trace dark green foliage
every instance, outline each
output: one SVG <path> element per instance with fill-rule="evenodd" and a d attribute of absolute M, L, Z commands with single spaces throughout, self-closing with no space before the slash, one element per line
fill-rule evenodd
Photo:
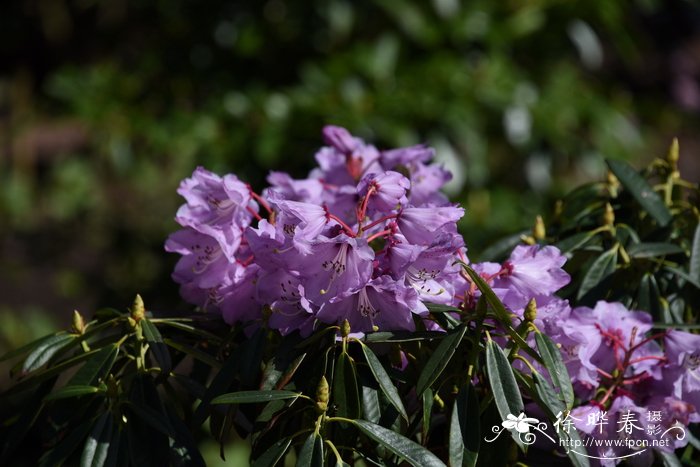
<path fill-rule="evenodd" d="M 631 309 L 649 311 L 658 324 L 698 324 L 697 304 L 700 300 L 700 283 L 697 279 L 700 244 L 700 187 L 681 178 L 677 170 L 678 147 L 675 142 L 666 159 L 658 158 L 648 167 L 638 172 L 624 162 L 609 161 L 611 174 L 605 183 L 598 182 L 574 191 L 558 204 L 555 215 L 551 218 L 546 240 L 565 250 L 570 258 L 565 267 L 572 276 L 572 282 L 565 290 L 564 296 L 577 305 L 594 306 L 597 300 L 620 301 Z"/>

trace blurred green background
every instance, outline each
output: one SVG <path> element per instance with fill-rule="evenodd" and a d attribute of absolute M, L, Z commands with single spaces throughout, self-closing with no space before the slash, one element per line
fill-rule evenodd
<path fill-rule="evenodd" d="M 169 276 L 177 258 L 162 251 L 165 237 L 177 227 L 172 219 L 181 201 L 175 191 L 180 180 L 200 164 L 220 173 L 234 172 L 261 189 L 269 169 L 287 170 L 302 178 L 314 163 L 313 152 L 321 145 L 320 128 L 327 123 L 343 125 L 382 148 L 426 142 L 438 148 L 438 158 L 456 173 L 449 194 L 468 209 L 461 227 L 473 258 L 497 237 L 529 228 L 535 215 L 549 211 L 556 198 L 580 182 L 604 176 L 603 157 L 625 158 L 638 166 L 664 151 L 673 136 L 680 137 L 684 176 L 697 182 L 700 98 L 700 8 L 687 1 L 431 0 L 190 1 L 186 0 L 28 0 L 1 3 L 0 20 L 0 351 L 69 321 L 73 307 L 88 315 L 99 306 L 125 307 L 138 291 L 155 310 L 185 309 Z"/>

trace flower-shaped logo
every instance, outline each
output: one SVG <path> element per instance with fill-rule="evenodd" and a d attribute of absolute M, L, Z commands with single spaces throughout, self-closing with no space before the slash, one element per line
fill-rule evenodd
<path fill-rule="evenodd" d="M 539 420 L 535 418 L 526 417 L 525 413 L 523 412 L 517 417 L 509 413 L 506 418 L 502 423 L 503 428 L 510 430 L 515 429 L 519 433 L 528 433 L 530 426 L 536 426 Z"/>

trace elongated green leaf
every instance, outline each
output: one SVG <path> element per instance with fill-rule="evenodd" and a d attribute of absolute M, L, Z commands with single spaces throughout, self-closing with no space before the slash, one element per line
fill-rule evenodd
<path fill-rule="evenodd" d="M 4 354 L 0 358 L 0 362 L 14 358 L 20 356 L 29 352 L 48 341 L 60 335 L 67 335 L 63 330 L 61 332 L 54 334 L 42 337 L 20 347 Z"/>
<path fill-rule="evenodd" d="M 680 269 L 668 266 L 667 265 L 664 269 L 669 272 L 680 277 L 697 288 L 700 288 L 700 281 L 698 281 L 694 278 L 684 271 Z"/>
<path fill-rule="evenodd" d="M 527 229 L 509 236 L 501 239 L 490 245 L 480 253 L 479 258 L 482 261 L 500 261 L 506 258 L 509 253 L 513 250 L 513 248 L 521 242 L 522 235 L 528 235 Z"/>
<path fill-rule="evenodd" d="M 372 343 L 392 342 L 397 343 L 419 341 L 432 340 L 444 336 L 444 332 L 430 331 L 417 332 L 383 332 L 369 333 L 363 338 L 363 342 Z"/>
<path fill-rule="evenodd" d="M 681 467 L 683 465 L 676 455 L 673 453 L 664 452 L 660 450 L 655 450 L 654 453 L 660 458 L 662 462 L 664 467 Z"/>
<path fill-rule="evenodd" d="M 180 465 L 185 465 L 193 467 L 205 467 L 206 464 L 199 451 L 197 444 L 189 427 L 174 410 L 167 406 L 164 406 L 166 416 L 169 421 L 173 431 L 169 441 L 171 451 L 175 454 Z"/>
<path fill-rule="evenodd" d="M 430 312 L 435 313 L 456 313 L 461 314 L 463 311 L 456 307 L 440 304 L 430 303 L 426 303 L 426 306 Z"/>
<path fill-rule="evenodd" d="M 72 334 L 62 333 L 50 337 L 41 342 L 27 357 L 22 366 L 22 373 L 25 374 L 33 371 L 41 367 L 45 364 L 65 346 L 76 339 L 76 335 Z"/>
<path fill-rule="evenodd" d="M 573 235 L 569 237 L 563 239 L 554 245 L 564 254 L 574 250 L 578 249 L 583 246 L 595 236 L 595 232 L 591 231 L 586 232 L 581 232 Z"/>
<path fill-rule="evenodd" d="M 24 379 L 19 382 L 8 389 L 5 395 L 15 394 L 24 391 L 30 387 L 46 381 L 51 378 L 74 366 L 83 361 L 87 360 L 100 351 L 98 349 L 93 351 L 87 352 L 59 363 L 54 366 L 33 372 Z"/>
<path fill-rule="evenodd" d="M 486 347 L 486 358 L 488 377 L 496 405 L 502 420 L 506 420 L 508 415 L 518 415 L 524 410 L 524 406 L 512 368 L 501 348 L 494 341 L 488 340 Z"/>
<path fill-rule="evenodd" d="M 251 463 L 251 467 L 274 467 L 286 453 L 292 441 L 292 438 L 286 438 L 278 441 L 270 447 L 260 456 Z"/>
<path fill-rule="evenodd" d="M 426 439 L 429 434 L 432 420 L 432 410 L 434 403 L 434 396 L 433 392 L 429 387 L 422 393 L 422 406 L 423 410 L 422 417 L 422 431 L 423 439 Z"/>
<path fill-rule="evenodd" d="M 470 385 L 462 387 L 455 400 L 450 420 L 449 436 L 448 441 L 450 465 L 456 467 L 461 465 L 472 467 L 476 465 L 481 440 L 480 436 L 479 417 L 479 409 L 478 402 L 474 388 Z"/>
<path fill-rule="evenodd" d="M 82 396 L 82 395 L 98 393 L 101 390 L 97 387 L 84 385 L 77 386 L 67 386 L 53 392 L 43 399 L 47 401 Z"/>
<path fill-rule="evenodd" d="M 66 386 L 71 386 L 94 385 L 108 374 L 112 367 L 117 357 L 119 349 L 118 344 L 112 344 L 102 348 L 79 369 L 76 373 L 69 381 Z"/>
<path fill-rule="evenodd" d="M 94 425 L 94 420 L 91 419 L 84 422 L 72 430 L 52 449 L 47 452 L 39 459 L 39 467 L 53 467 L 62 464 L 78 447 L 87 437 Z"/>
<path fill-rule="evenodd" d="M 397 410 L 402 417 L 408 422 L 408 416 L 402 402 L 400 395 L 380 361 L 368 346 L 362 344 L 361 346 L 366 360 L 370 369 L 381 389 L 389 401 Z"/>
<path fill-rule="evenodd" d="M 143 334 L 149 345 L 149 349 L 162 370 L 162 374 L 167 375 L 172 368 L 172 364 L 169 351 L 163 340 L 161 335 L 156 326 L 147 319 L 142 319 L 139 324 L 142 326 Z"/>
<path fill-rule="evenodd" d="M 617 261 L 618 247 L 613 247 L 602 254 L 593 262 L 583 278 L 576 298 L 580 300 L 580 299 L 607 277 L 615 271 Z"/>
<path fill-rule="evenodd" d="M 632 245 L 627 248 L 627 252 L 631 257 L 638 258 L 649 258 L 666 255 L 682 253 L 684 252 L 683 248 L 676 244 L 659 242 L 655 243 L 650 242 L 648 243 L 637 243 Z"/>
<path fill-rule="evenodd" d="M 178 329 L 205 339 L 206 341 L 214 344 L 219 343 L 222 341 L 221 337 L 189 324 L 191 320 L 185 321 L 169 319 L 150 319 L 149 321 L 155 324 L 160 324 Z"/>
<path fill-rule="evenodd" d="M 296 399 L 301 395 L 296 392 L 284 390 L 265 390 L 263 391 L 242 391 L 220 395 L 211 401 L 212 404 L 237 404 L 252 403 L 267 402 L 275 400 Z"/>
<path fill-rule="evenodd" d="M 646 180 L 625 162 L 617 160 L 606 160 L 606 162 L 613 173 L 641 206 L 647 212 L 657 221 L 660 226 L 665 226 L 673 219 L 670 212 L 659 195 L 653 189 Z"/>
<path fill-rule="evenodd" d="M 462 263 L 462 267 L 467 273 L 479 289 L 486 300 L 495 313 L 497 318 L 512 340 L 521 350 L 529 355 L 537 361 L 541 363 L 541 358 L 524 340 L 520 335 L 512 326 L 512 321 L 509 313 L 490 287 L 482 277 L 473 269 L 469 266 Z"/>
<path fill-rule="evenodd" d="M 239 358 L 235 355 L 231 355 L 223 364 L 221 368 L 212 380 L 201 399 L 200 403 L 197 407 L 193 416 L 193 423 L 200 426 L 206 419 L 208 415 L 208 410 L 212 399 L 224 392 L 229 391 L 235 378 L 237 370 L 239 366 Z"/>
<path fill-rule="evenodd" d="M 418 378 L 416 391 L 419 396 L 436 381 L 446 367 L 463 338 L 467 329 L 467 324 L 461 324 L 455 331 L 448 334 L 444 337 L 434 352 L 430 357 Z"/>
<path fill-rule="evenodd" d="M 345 353 L 341 353 L 336 363 L 333 381 L 333 398 L 338 407 L 338 415 L 342 417 L 353 419 L 359 417 L 360 411 L 359 393 L 356 372 L 353 361 L 349 355 Z"/>
<path fill-rule="evenodd" d="M 695 282 L 700 284 L 700 221 L 695 229 L 694 236 L 691 251 L 691 255 L 689 265 L 689 275 Z"/>
<path fill-rule="evenodd" d="M 295 348 L 298 340 L 286 338 L 277 349 L 274 356 L 266 363 L 261 382 L 260 389 L 264 390 L 271 389 L 281 389 L 287 384 L 308 354 Z"/>
<path fill-rule="evenodd" d="M 539 398 L 544 405 L 546 410 L 549 411 L 552 417 L 561 412 L 563 413 L 566 409 L 565 405 L 559 397 L 555 394 L 554 390 L 547 380 L 541 375 L 537 373 L 533 373 L 532 378 L 535 390 Z"/>
<path fill-rule="evenodd" d="M 700 324 L 676 323 L 654 323 L 653 326 L 654 329 L 689 329 L 691 330 L 700 329 Z"/>
<path fill-rule="evenodd" d="M 439 467 L 444 467 L 444 463 L 432 453 L 418 444 L 393 431 L 387 429 L 379 425 L 363 420 L 354 420 L 353 423 L 366 435 L 370 438 L 379 443 L 388 450 L 407 462 L 416 467 L 427 467 L 432 466 Z"/>
<path fill-rule="evenodd" d="M 381 411 L 379 397 L 379 390 L 372 387 L 367 386 L 363 384 L 361 388 L 361 402 L 363 419 L 376 423 L 381 419 Z"/>
<path fill-rule="evenodd" d="M 164 338 L 163 342 L 174 349 L 184 353 L 201 362 L 213 368 L 220 368 L 222 364 L 211 355 L 199 349 L 178 342 L 172 339 Z"/>
<path fill-rule="evenodd" d="M 560 395 L 565 402 L 566 408 L 570 410 L 573 406 L 574 400 L 574 393 L 571 380 L 559 349 L 556 345 L 547 335 L 537 332 L 535 336 L 537 347 L 539 352 L 542 357 L 545 367 L 549 373 L 553 383 L 560 391 Z"/>
<path fill-rule="evenodd" d="M 96 421 L 90 434 L 86 442 L 81 456 L 80 463 L 80 467 L 100 467 L 104 466 L 107 460 L 111 445 L 112 438 L 113 424 L 111 413 L 107 411 L 100 416 Z"/>
<path fill-rule="evenodd" d="M 323 467 L 324 463 L 324 458 L 323 439 L 318 433 L 312 433 L 307 439 L 299 452 L 296 465 L 298 467 Z"/>

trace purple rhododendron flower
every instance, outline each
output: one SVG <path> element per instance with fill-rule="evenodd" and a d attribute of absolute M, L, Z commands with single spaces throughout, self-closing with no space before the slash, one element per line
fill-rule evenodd
<path fill-rule="evenodd" d="M 497 287 L 505 287 L 513 289 L 528 299 L 537 295 L 545 295 L 553 293 L 569 283 L 571 277 L 560 267 L 565 263 L 566 259 L 556 247 L 550 246 L 540 247 L 535 245 L 531 246 L 520 246 L 515 247 L 509 258 L 504 264 L 509 273 L 500 276 L 493 284 Z"/>
<path fill-rule="evenodd" d="M 436 233 L 442 228 L 459 220 L 464 214 L 464 208 L 453 206 L 446 206 L 444 207 L 408 207 L 401 210 L 397 219 L 397 224 L 401 233 L 409 242 L 423 245 L 430 244 Z"/>
<path fill-rule="evenodd" d="M 357 190 L 359 195 L 368 197 L 367 205 L 371 211 L 388 212 L 393 211 L 399 205 L 405 205 L 407 202 L 406 193 L 411 187 L 409 180 L 398 172 L 388 171 L 378 174 L 370 174 L 364 177 L 358 185 Z"/>
<path fill-rule="evenodd" d="M 692 418 L 692 422 L 700 422 L 700 415 L 698 411 L 700 407 L 700 335 L 693 334 L 682 331 L 671 330 L 665 335 L 664 342 L 668 364 L 664 369 L 664 379 L 671 388 L 670 392 L 675 397 L 691 404 L 695 407 L 696 411 Z"/>
<path fill-rule="evenodd" d="M 223 226 L 233 223 L 243 227 L 248 226 L 252 217 L 251 211 L 256 212 L 258 207 L 251 198 L 247 186 L 234 175 L 228 175 L 222 178 L 198 166 L 191 178 L 183 180 L 177 192 L 184 197 L 187 202 L 177 212 L 176 218 L 181 225 L 194 227 L 203 224 Z"/>
<path fill-rule="evenodd" d="M 335 297 L 343 296 L 362 287 L 370 280 L 373 268 L 374 252 L 363 239 L 358 239 L 342 234 L 333 238 L 319 237 L 318 242 L 314 244 L 314 254 L 298 258 L 298 264 L 292 266 L 300 272 L 304 283 L 307 295 L 313 303 L 320 305 Z"/>
<path fill-rule="evenodd" d="M 320 204 L 322 203 L 324 188 L 323 184 L 319 180 L 313 179 L 307 179 L 295 180 L 288 174 L 283 172 L 273 171 L 268 175 L 267 180 L 271 187 L 263 190 L 263 197 L 269 199 L 271 189 L 279 193 L 283 199 L 291 201 L 299 201 L 307 203 Z"/>
<path fill-rule="evenodd" d="M 350 322 L 351 329 L 356 331 L 367 332 L 379 330 L 416 330 L 412 315 L 427 313 L 427 309 L 419 300 L 415 289 L 401 285 L 388 276 L 382 276 L 370 281 L 358 290 L 348 294 L 343 298 L 334 299 L 323 305 L 317 315 L 320 320 L 329 323 L 339 323 L 346 319 Z"/>

